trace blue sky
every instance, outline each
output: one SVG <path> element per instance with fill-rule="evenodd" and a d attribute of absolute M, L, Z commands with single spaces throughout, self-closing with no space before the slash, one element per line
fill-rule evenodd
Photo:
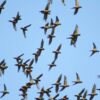
<path fill-rule="evenodd" d="M 43 77 L 41 78 L 42 80 L 39 87 L 43 87 L 47 88 L 51 86 L 51 84 L 55 82 L 59 75 L 60 74 L 66 75 L 68 79 L 68 84 L 72 85 L 72 81 L 75 80 L 76 76 L 76 71 L 80 76 L 80 77 L 83 82 L 82 84 L 76 86 L 72 86 L 67 89 L 66 89 L 61 93 L 59 97 L 61 97 L 67 94 L 70 99 L 71 100 L 75 100 L 75 97 L 73 95 L 77 94 L 79 91 L 85 87 L 88 91 L 88 93 L 91 93 L 91 88 L 95 82 L 98 88 L 100 87 L 100 79 L 97 78 L 97 75 L 100 74 L 100 60 L 99 62 L 100 55 L 99 53 L 94 55 L 95 56 L 89 57 L 89 56 L 91 52 L 90 51 L 92 48 L 92 44 L 94 41 L 96 45 L 99 50 L 100 50 L 100 15 L 99 11 L 100 7 L 100 0 L 80 0 L 80 4 L 82 7 L 82 9 L 80 9 L 78 14 L 74 16 L 73 13 L 73 9 L 71 9 L 74 5 L 74 0 L 66 0 L 66 6 L 62 6 L 64 5 L 59 1 L 61 0 L 53 0 L 53 4 L 50 7 L 51 13 L 49 17 L 48 18 L 47 22 L 49 22 L 52 17 L 54 21 L 57 15 L 62 25 L 56 28 L 55 35 L 57 36 L 49 47 L 48 42 L 47 35 L 44 35 L 44 31 L 39 27 L 43 26 L 46 22 L 43 20 L 43 16 L 40 12 L 40 10 L 44 9 L 47 3 L 47 0 L 13 0 L 7 0 L 7 4 L 6 2 L 5 8 L 0 16 L 0 47 L 1 45 L 0 52 L 0 60 L 5 59 L 9 67 L 6 71 L 4 76 L 1 77 L 0 90 L 4 89 L 3 88 L 3 86 L 4 82 L 7 86 L 7 87 L 10 92 L 10 94 L 1 99 L 4 100 L 11 100 L 12 98 L 15 100 L 19 100 L 22 98 L 18 95 L 20 94 L 19 89 L 20 87 L 24 85 L 29 81 L 22 72 L 18 73 L 17 68 L 13 65 L 17 62 L 12 58 L 23 53 L 26 54 L 23 56 L 25 60 L 27 59 L 31 59 L 34 57 L 31 53 L 35 52 L 40 45 L 41 39 L 43 39 L 45 43 L 44 42 L 44 47 L 45 49 L 41 55 L 37 64 L 34 63 L 34 68 L 32 74 L 33 77 L 35 77 L 42 73 L 43 73 Z M 78 40 L 77 43 L 77 47 L 70 46 L 70 41 L 66 38 L 70 36 L 74 30 L 76 23 L 79 27 L 79 31 L 81 35 Z M 61 55 L 59 55 L 59 57 L 56 62 L 57 65 L 58 66 L 50 71 L 48 71 L 48 64 L 52 62 L 54 55 L 52 52 L 54 50 L 58 47 L 59 44 L 62 44 Z M 13 18 L 19 10 L 22 20 L 18 22 L 17 27 L 17 31 L 14 31 L 12 25 L 7 21 Z M 35 97 L 38 97 L 38 94 L 35 93 L 39 91 L 34 85 L 28 92 L 28 100 L 34 100 Z M 27 33 L 27 38 L 25 39 L 21 30 L 19 28 L 28 24 L 32 24 Z M 100 95 L 99 95 L 94 98 L 94 100 L 99 100 L 100 96 Z M 52 94 L 53 95 L 55 95 L 54 88 Z M 46 33 L 48 34 L 51 32 L 49 31 Z M 0 3 L 3 1 L 4 0 L 1 0 Z"/>

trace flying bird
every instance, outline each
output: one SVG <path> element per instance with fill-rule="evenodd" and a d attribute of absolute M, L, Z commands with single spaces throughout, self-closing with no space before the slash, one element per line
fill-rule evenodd
<path fill-rule="evenodd" d="M 66 95 L 64 96 L 63 97 L 63 98 L 57 100 L 69 100 L 68 96 Z"/>
<path fill-rule="evenodd" d="M 98 95 L 96 92 L 96 84 L 94 84 L 92 90 L 91 94 L 87 94 L 89 95 L 90 95 L 90 96 L 89 100 L 93 100 L 94 96 Z"/>
<path fill-rule="evenodd" d="M 58 16 L 56 16 L 56 20 L 54 24 L 55 28 L 56 27 L 60 25 L 62 24 L 60 22 Z"/>
<path fill-rule="evenodd" d="M 49 46 L 52 42 L 53 38 L 55 38 L 54 32 L 55 34 L 55 29 L 52 29 L 51 35 L 50 33 L 48 36 L 49 42 Z"/>
<path fill-rule="evenodd" d="M 32 80 L 34 80 L 37 87 L 39 90 L 39 85 L 38 87 L 40 80 L 41 82 L 40 78 L 44 75 L 42 74 L 39 75 L 39 76 L 34 79 Z"/>
<path fill-rule="evenodd" d="M 66 76 L 64 76 L 64 81 L 63 85 L 59 86 L 62 87 L 60 91 L 62 91 L 66 88 L 69 87 Z"/>
<path fill-rule="evenodd" d="M 80 100 L 80 97 L 82 97 L 82 95 L 85 90 L 85 88 L 83 89 L 76 95 L 74 96 L 77 97 L 77 100 Z"/>
<path fill-rule="evenodd" d="M 21 60 L 23 59 L 21 58 L 24 54 L 25 53 L 21 54 L 18 56 L 13 58 L 17 61 L 17 63 Z"/>
<path fill-rule="evenodd" d="M 48 22 L 43 26 L 39 28 L 44 29 L 44 33 L 46 34 L 48 29 L 52 28 L 50 27 Z"/>
<path fill-rule="evenodd" d="M 73 33 L 74 34 L 70 34 L 72 35 L 66 39 L 71 39 L 70 45 L 74 45 L 72 46 L 76 47 L 76 43 L 79 36 L 80 36 L 79 31 L 78 25 L 76 23 L 75 29 Z"/>
<path fill-rule="evenodd" d="M 54 52 L 53 50 L 53 52 L 55 55 L 54 59 L 56 60 L 57 59 L 59 54 L 61 54 L 60 50 L 62 46 L 61 43 Z"/>
<path fill-rule="evenodd" d="M 60 74 L 56 82 L 53 84 L 51 85 L 55 85 L 55 92 L 57 93 L 59 89 L 59 86 L 62 84 L 60 82 L 62 78 L 62 74 Z"/>
<path fill-rule="evenodd" d="M 71 8 L 74 9 L 75 9 L 74 14 L 75 16 L 77 14 L 79 9 L 82 8 L 79 4 L 79 1 L 77 0 L 75 0 L 75 7 Z"/>
<path fill-rule="evenodd" d="M 4 90 L 2 91 L 0 91 L 1 94 L 2 92 L 2 96 L 0 98 L 4 97 L 6 95 L 10 93 L 8 91 L 5 84 L 4 85 Z"/>
<path fill-rule="evenodd" d="M 51 64 L 48 64 L 49 68 L 50 71 L 52 69 L 50 68 L 56 67 L 55 60 L 53 60 Z"/>
<path fill-rule="evenodd" d="M 73 86 L 74 85 L 79 84 L 79 83 L 83 83 L 80 79 L 79 75 L 78 74 L 77 72 L 76 75 L 76 80 L 72 82 L 74 82 Z"/>
<path fill-rule="evenodd" d="M 95 53 L 100 52 L 99 49 L 98 51 L 94 42 L 93 43 L 93 49 L 90 51 L 92 52 L 90 56 L 94 55 Z"/>
<path fill-rule="evenodd" d="M 5 5 L 7 1 L 5 0 L 5 2 L 4 0 L 0 6 L 0 15 L 2 11 L 3 10 Z"/>
<path fill-rule="evenodd" d="M 51 97 L 47 100 L 58 100 L 56 98 L 60 95 L 58 94 L 57 94 L 53 97 L 49 96 Z"/>
<path fill-rule="evenodd" d="M 24 37 L 26 38 L 26 31 L 28 31 L 28 27 L 32 26 L 31 25 L 30 23 L 29 25 L 27 25 L 23 27 L 21 27 L 21 29 L 23 32 Z"/>
<path fill-rule="evenodd" d="M 46 21 L 48 17 L 48 15 L 49 15 L 51 11 L 49 10 L 50 4 L 50 2 L 48 2 L 45 8 L 45 9 L 40 11 L 43 15 L 44 13 L 44 18 L 42 18 Z"/>
<path fill-rule="evenodd" d="M 87 100 L 86 95 L 87 97 L 87 90 L 86 90 L 83 95 L 81 99 L 79 100 Z"/>
<path fill-rule="evenodd" d="M 18 11 L 17 14 L 15 17 L 13 17 L 12 16 L 13 20 L 9 20 L 9 22 L 11 22 L 15 31 L 17 31 L 16 24 L 17 24 L 20 19 L 21 21 L 21 16 Z"/>

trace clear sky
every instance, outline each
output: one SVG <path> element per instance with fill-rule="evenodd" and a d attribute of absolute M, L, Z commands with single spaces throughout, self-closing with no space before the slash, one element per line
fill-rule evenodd
<path fill-rule="evenodd" d="M 82 84 L 76 86 L 71 86 L 63 91 L 60 95 L 59 98 L 67 94 L 70 100 L 75 100 L 77 99 L 73 96 L 76 94 L 82 89 L 85 88 L 88 90 L 88 93 L 91 93 L 91 90 L 94 83 L 97 85 L 97 88 L 100 88 L 100 79 L 97 78 L 97 75 L 100 74 L 100 54 L 98 53 L 91 57 L 88 56 L 92 53 L 90 51 L 92 48 L 92 44 L 94 41 L 99 51 L 100 49 L 100 0 L 79 0 L 79 2 L 82 7 L 77 15 L 73 15 L 74 11 L 75 10 L 71 9 L 74 5 L 74 0 L 66 0 L 66 6 L 63 5 L 60 0 L 53 0 L 53 4 L 50 7 L 51 13 L 49 17 L 48 18 L 47 22 L 49 22 L 52 17 L 54 21 L 57 15 L 62 25 L 56 28 L 55 34 L 56 36 L 51 45 L 49 47 L 47 36 L 50 32 L 49 30 L 46 35 L 44 35 L 44 31 L 39 27 L 43 26 L 46 22 L 43 20 L 43 16 L 40 12 L 40 10 L 44 9 L 47 3 L 47 0 L 7 0 L 5 7 L 0 16 L 0 60 L 5 59 L 7 64 L 9 68 L 5 71 L 5 75 L 1 77 L 0 78 L 1 82 L 0 83 L 0 90 L 4 89 L 3 88 L 3 84 L 5 83 L 10 93 L 10 94 L 6 96 L 1 100 L 19 100 L 22 98 L 18 95 L 20 94 L 19 88 L 24 85 L 30 80 L 26 78 L 26 77 L 20 70 L 19 74 L 17 71 L 17 67 L 13 65 L 17 62 L 12 58 L 23 53 L 26 54 L 22 57 L 26 60 L 27 59 L 31 59 L 35 56 L 32 55 L 33 51 L 34 53 L 40 45 L 41 39 L 45 40 L 44 41 L 44 46 L 45 50 L 42 53 L 37 64 L 34 63 L 33 68 L 32 76 L 35 77 L 42 73 L 43 73 L 43 77 L 41 78 L 40 87 L 44 87 L 47 88 L 51 86 L 56 80 L 61 73 L 62 73 L 63 76 L 66 75 L 68 79 L 68 84 L 72 85 L 72 81 L 74 81 L 76 77 L 76 71 L 80 76 L 80 77 L 83 82 Z M 70 36 L 74 30 L 76 23 L 79 27 L 79 31 L 81 35 L 78 39 L 77 43 L 77 47 L 70 46 L 70 41 L 66 38 Z M 51 52 L 53 51 L 57 48 L 59 44 L 62 44 L 61 53 L 58 58 L 56 62 L 57 66 L 56 68 L 51 69 L 51 71 L 48 71 L 48 64 L 51 63 L 54 58 L 54 54 Z M 18 22 L 17 27 L 17 31 L 14 30 L 11 23 L 7 21 L 13 18 L 12 17 L 16 16 L 16 15 L 18 11 L 20 12 L 22 20 Z M 33 99 L 39 95 L 36 93 L 40 91 L 34 86 L 28 91 L 28 100 L 35 100 Z M 32 24 L 27 33 L 27 38 L 25 39 L 21 30 L 20 31 L 20 27 L 24 26 L 30 24 Z M 99 95 L 94 98 L 94 100 L 100 100 L 100 95 L 98 91 Z M 54 89 L 53 87 L 51 95 L 55 95 Z M 2 0 L 0 2 L 1 3 L 4 1 Z M 47 100 L 46 97 L 45 100 Z M 62 81 L 63 83 L 63 78 Z"/>

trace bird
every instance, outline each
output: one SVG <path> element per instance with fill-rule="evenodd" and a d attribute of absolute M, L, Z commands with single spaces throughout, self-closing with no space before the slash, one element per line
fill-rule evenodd
<path fill-rule="evenodd" d="M 56 67 L 55 60 L 53 60 L 51 64 L 48 64 L 49 68 L 49 72 L 51 69 L 51 68 Z"/>
<path fill-rule="evenodd" d="M 68 96 L 66 95 L 64 96 L 63 97 L 63 98 L 57 100 L 69 100 Z"/>
<path fill-rule="evenodd" d="M 5 0 L 1 3 L 3 4 L 0 4 L 0 15 L 2 11 L 4 9 L 6 9 L 4 7 L 7 1 Z"/>
<path fill-rule="evenodd" d="M 80 79 L 79 75 L 78 74 L 77 72 L 76 75 L 76 80 L 72 82 L 74 82 L 73 86 L 74 85 L 79 84 L 79 83 L 83 83 Z"/>
<path fill-rule="evenodd" d="M 77 100 L 80 100 L 80 97 L 82 97 L 82 95 L 85 90 L 85 88 L 84 88 L 76 95 L 74 96 L 77 97 Z"/>
<path fill-rule="evenodd" d="M 62 74 L 60 74 L 56 82 L 53 84 L 51 85 L 55 85 L 55 92 L 57 93 L 59 89 L 59 86 L 62 84 L 60 82 L 62 78 Z"/>
<path fill-rule="evenodd" d="M 43 26 L 39 28 L 44 29 L 44 33 L 46 34 L 48 29 L 52 28 L 50 27 L 48 22 Z"/>
<path fill-rule="evenodd" d="M 53 91 L 50 90 L 54 87 L 52 86 L 44 90 L 44 94 L 45 92 L 47 96 L 50 97 L 50 93 Z"/>
<path fill-rule="evenodd" d="M 81 99 L 79 100 L 87 100 L 86 95 L 87 97 L 87 90 L 86 90 L 83 95 Z"/>
<path fill-rule="evenodd" d="M 5 59 L 3 59 L 0 63 L 0 76 L 5 73 L 5 71 L 8 67 L 5 61 Z"/>
<path fill-rule="evenodd" d="M 28 31 L 28 27 L 32 26 L 31 25 L 30 23 L 29 25 L 27 25 L 23 27 L 20 28 L 23 32 L 24 37 L 26 38 L 26 31 Z"/>
<path fill-rule="evenodd" d="M 95 53 L 100 52 L 99 49 L 98 51 L 94 42 L 93 43 L 93 49 L 89 51 L 91 51 L 92 52 L 90 56 L 93 56 Z"/>
<path fill-rule="evenodd" d="M 55 28 L 56 27 L 60 25 L 62 24 L 60 22 L 58 16 L 56 16 L 56 20 L 54 24 Z"/>
<path fill-rule="evenodd" d="M 71 36 L 66 39 L 71 39 L 70 45 L 74 45 L 72 46 L 76 47 L 77 38 L 80 36 L 79 31 L 79 29 L 77 23 L 73 32 L 73 34 L 71 34 Z"/>
<path fill-rule="evenodd" d="M 13 17 L 12 16 L 13 20 L 9 20 L 9 22 L 11 22 L 15 31 L 17 31 L 16 24 L 17 24 L 20 19 L 21 21 L 21 16 L 18 11 L 17 14 L 15 17 Z"/>
<path fill-rule="evenodd" d="M 50 4 L 50 2 L 48 2 L 45 8 L 45 9 L 40 11 L 43 15 L 44 13 L 44 18 L 42 18 L 46 21 L 48 17 L 48 15 L 49 15 L 51 11 L 49 10 Z"/>
<path fill-rule="evenodd" d="M 25 54 L 23 53 L 18 56 L 13 58 L 17 61 L 17 63 L 21 60 L 23 59 L 21 57 Z"/>
<path fill-rule="evenodd" d="M 44 47 L 44 40 L 42 39 L 41 41 L 40 48 L 38 48 L 39 55 L 37 56 L 40 56 L 42 51 L 45 50 Z"/>
<path fill-rule="evenodd" d="M 51 35 L 50 33 L 47 38 L 49 39 L 49 46 L 52 42 L 53 38 L 55 38 L 54 32 L 55 34 L 55 29 L 52 29 Z"/>
<path fill-rule="evenodd" d="M 40 91 L 41 92 L 36 92 L 40 94 L 39 98 L 40 97 L 43 98 L 44 94 L 44 87 L 42 87 Z"/>
<path fill-rule="evenodd" d="M 51 97 L 47 100 L 58 100 L 56 98 L 60 95 L 58 94 L 57 94 L 53 97 L 49 96 Z"/>
<path fill-rule="evenodd" d="M 61 54 L 60 50 L 62 46 L 61 43 L 54 52 L 53 50 L 53 52 L 55 55 L 54 59 L 56 60 L 57 59 L 59 54 Z"/>
<path fill-rule="evenodd" d="M 60 91 L 63 91 L 65 88 L 69 87 L 67 80 L 67 78 L 68 77 L 64 76 L 64 81 L 63 85 L 59 86 L 62 87 Z"/>
<path fill-rule="evenodd" d="M 93 100 L 94 96 L 98 95 L 96 92 L 96 84 L 94 84 L 92 88 L 92 90 L 91 94 L 87 94 L 90 96 L 89 100 Z"/>
<path fill-rule="evenodd" d="M 4 85 L 4 90 L 2 91 L 0 91 L 0 93 L 2 93 L 1 97 L 0 98 L 4 97 L 6 95 L 10 93 L 8 91 L 5 84 Z"/>
<path fill-rule="evenodd" d="M 71 8 L 74 9 L 75 9 L 74 14 L 75 16 L 77 14 L 79 9 L 82 8 L 79 4 L 79 1 L 77 0 L 75 0 L 75 7 Z"/>
<path fill-rule="evenodd" d="M 34 80 L 37 87 L 39 90 L 39 85 L 38 87 L 40 80 L 41 82 L 40 78 L 44 75 L 42 74 L 39 75 L 39 76 L 34 79 L 32 80 Z"/>
<path fill-rule="evenodd" d="M 33 58 L 25 69 L 25 73 L 26 77 L 31 76 L 31 74 L 33 67 L 32 66 L 34 62 L 34 60 Z"/>

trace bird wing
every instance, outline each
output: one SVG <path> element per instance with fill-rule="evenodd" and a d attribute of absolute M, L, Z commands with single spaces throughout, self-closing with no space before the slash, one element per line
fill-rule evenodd
<path fill-rule="evenodd" d="M 5 83 L 4 86 L 4 91 L 8 90 L 7 89 Z"/>
<path fill-rule="evenodd" d="M 31 24 L 27 25 L 23 28 L 27 28 L 31 26 Z"/>
<path fill-rule="evenodd" d="M 49 2 L 48 2 L 45 8 L 45 10 L 49 10 L 50 4 Z"/>
<path fill-rule="evenodd" d="M 76 75 L 76 79 L 79 80 L 80 80 L 80 78 L 77 72 Z"/>
<path fill-rule="evenodd" d="M 96 46 L 94 42 L 93 43 L 93 48 L 96 48 Z"/>
<path fill-rule="evenodd" d="M 8 1 L 5 0 L 1 5 L 2 8 L 6 3 Z"/>
<path fill-rule="evenodd" d="M 60 44 L 57 49 L 56 51 L 59 51 L 60 50 L 62 45 Z"/>
<path fill-rule="evenodd" d="M 40 48 L 43 48 L 44 42 L 44 40 L 42 39 Z"/>
<path fill-rule="evenodd" d="M 79 1 L 77 0 L 75 0 L 75 6 L 78 7 L 79 5 Z"/>
<path fill-rule="evenodd" d="M 44 74 L 40 74 L 36 79 L 38 79 L 42 77 L 43 75 Z"/>
<path fill-rule="evenodd" d="M 81 96 L 85 89 L 85 88 L 81 90 L 78 95 Z"/>
<path fill-rule="evenodd" d="M 34 62 L 34 60 L 33 58 L 29 64 L 29 67 L 31 67 Z"/>
<path fill-rule="evenodd" d="M 61 81 L 62 75 L 63 74 L 60 74 L 57 80 L 57 84 L 58 83 Z"/>

